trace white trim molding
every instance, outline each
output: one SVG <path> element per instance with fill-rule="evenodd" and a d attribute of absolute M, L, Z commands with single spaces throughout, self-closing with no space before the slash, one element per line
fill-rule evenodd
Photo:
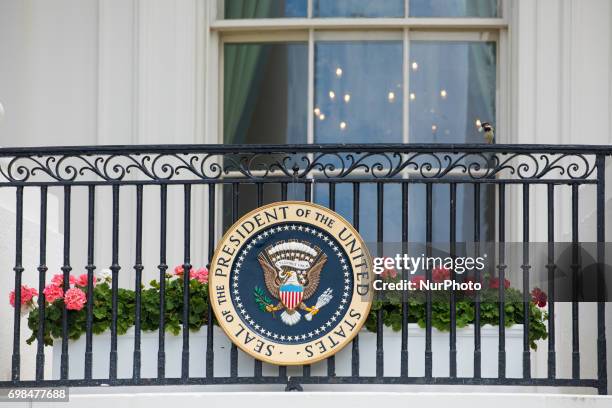
<path fill-rule="evenodd" d="M 319 29 L 350 30 L 363 29 L 367 30 L 378 29 L 447 29 L 452 26 L 461 29 L 484 30 L 496 30 L 508 28 L 507 21 L 503 18 L 420 18 L 410 17 L 408 18 L 290 18 L 266 19 L 240 19 L 216 20 L 211 26 L 211 30 L 224 32 L 257 30 L 258 31 L 281 31 Z"/>

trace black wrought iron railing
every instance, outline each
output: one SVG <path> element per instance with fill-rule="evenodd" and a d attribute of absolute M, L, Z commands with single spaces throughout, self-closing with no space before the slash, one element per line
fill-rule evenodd
<path fill-rule="evenodd" d="M 374 349 L 360 347 L 359 335 L 352 343 L 349 373 L 339 374 L 333 357 L 326 361 L 326 372 L 318 374 L 306 365 L 295 376 L 284 366 L 273 372 L 256 360 L 250 375 L 239 374 L 239 350 L 233 345 L 227 359 L 219 362 L 211 306 L 199 313 L 190 298 L 189 279 L 182 279 L 182 288 L 170 288 L 166 277 L 172 257 L 189 272 L 194 254 L 204 252 L 210 260 L 221 232 L 244 212 L 267 202 L 291 199 L 316 200 L 338 211 L 349 212 L 352 223 L 372 240 L 383 242 L 390 228 L 397 232 L 396 242 L 409 242 L 411 227 L 423 230 L 425 242 L 434 241 L 437 191 L 445 191 L 444 207 L 449 221 L 443 232 L 453 244 L 460 234 L 464 240 L 506 242 L 510 208 L 521 202 L 520 219 L 512 219 L 513 225 L 522 225 L 522 242 L 529 243 L 534 214 L 531 205 L 535 194 L 546 198 L 547 242 L 554 242 L 559 190 L 569 188 L 572 240 L 579 241 L 579 202 L 586 197 L 596 220 L 594 241 L 605 243 L 605 165 L 612 148 L 602 146 L 520 145 L 425 145 L 373 144 L 365 145 L 286 145 L 262 146 L 192 145 L 31 148 L 0 148 L 0 190 L 14 190 L 15 225 L 14 272 L 14 307 L 11 358 L 11 377 L 0 382 L 0 387 L 56 385 L 87 386 L 106 385 L 219 384 L 286 384 L 288 389 L 298 389 L 305 384 L 439 384 L 595 387 L 600 394 L 607 394 L 605 302 L 598 302 L 593 322 L 598 331 L 593 345 L 580 344 L 579 304 L 574 302 L 571 309 L 571 334 L 571 353 L 556 351 L 555 298 L 549 293 L 547 328 L 547 373 L 539 378 L 533 372 L 529 333 L 529 292 L 530 254 L 526 248 L 522 261 L 524 320 L 522 355 L 507 355 L 505 339 L 504 284 L 500 284 L 496 376 L 484 377 L 482 371 L 480 298 L 476 295 L 474 306 L 474 329 L 469 376 L 458 375 L 456 298 L 451 295 L 447 375 L 434 375 L 432 340 L 433 335 L 431 297 L 426 298 L 424 353 L 413 351 L 409 334 L 409 293 L 402 294 L 399 349 L 386 348 L 383 309 L 376 310 L 376 340 Z M 70 289 L 70 275 L 80 270 L 87 275 L 84 321 L 78 323 L 65 305 L 51 311 L 43 294 L 52 270 L 61 270 L 64 294 Z M 26 269 L 24 257 L 24 207 L 28 191 L 36 191 L 39 225 L 37 268 Z M 60 198 L 63 257 L 62 265 L 49 265 L 47 248 L 48 198 L 52 193 Z M 134 327 L 131 375 L 125 378 L 118 374 L 118 343 L 127 314 Z M 94 298 L 94 274 L 107 266 L 111 271 L 108 299 L 109 325 L 98 327 L 98 308 L 106 300 Z M 166 329 L 182 333 L 179 376 L 167 376 Z M 25 367 L 22 307 L 39 307 L 29 317 L 36 351 L 35 367 Z M 159 297 L 152 311 L 143 284 L 146 263 L 155 264 Z M 597 376 L 582 378 L 581 347 L 597 347 Z M 29 277 L 38 277 L 37 304 L 22 304 L 22 283 Z M 105 213 L 111 235 L 110 253 L 101 257 L 96 250 L 102 238 L 97 230 Z M 160 331 L 154 354 L 143 355 L 141 334 L 152 327 Z M 48 375 L 49 354 L 44 351 L 50 336 L 58 351 L 59 372 Z M 86 346 L 83 354 L 76 354 L 70 341 L 76 324 L 82 324 Z M 124 276 L 133 276 L 133 309 L 122 307 Z M 205 327 L 206 349 L 193 349 L 192 323 Z M 94 337 L 107 330 L 110 346 L 103 357 L 95 356 Z M 177 320 L 167 320 L 170 289 L 181 298 Z M 522 376 L 513 379 L 505 374 L 508 360 L 522 360 Z M 96 357 L 108 361 L 108 373 L 100 379 L 93 373 Z M 143 360 L 156 360 L 157 376 L 141 375 Z M 556 368 L 560 360 L 571 362 L 571 376 L 559 379 Z M 385 366 L 385 355 L 400 361 L 400 372 L 389 375 Z M 502 251 L 496 260 L 499 280 L 504 283 L 507 262 Z M 408 367 L 410 360 L 424 360 L 424 374 L 414 375 Z M 363 374 L 361 361 L 374 355 L 376 372 Z M 144 240 L 157 248 L 156 260 L 145 259 Z M 131 213 L 121 214 L 122 197 L 133 197 Z M 470 215 L 473 228 L 459 231 L 458 220 Z M 134 249 L 132 260 L 119 258 L 124 245 Z M 48 333 L 49 313 L 55 313 L 56 330 Z M 167 245 L 170 236 L 182 246 L 182 254 Z M 75 240 L 86 242 L 84 253 L 76 253 Z M 458 188 L 465 199 L 458 215 Z M 73 363 L 83 367 L 82 374 L 71 373 Z M 553 257 L 547 266 L 550 275 L 556 273 Z M 7 331 L 2 331 L 0 342 L 11 342 Z M 194 361 L 203 374 L 194 376 Z M 183 224 L 176 226 L 175 214 L 179 214 Z M 411 210 L 408 203 L 420 203 L 416 210 Z M 195 242 L 194 233 L 200 231 L 202 236 Z M 76 209 L 84 216 L 76 220 Z M 182 230 L 173 236 L 172 227 Z M 598 252 L 602 264 L 604 251 Z"/>

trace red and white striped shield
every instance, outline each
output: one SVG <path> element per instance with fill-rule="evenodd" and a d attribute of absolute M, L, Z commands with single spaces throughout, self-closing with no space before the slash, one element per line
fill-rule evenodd
<path fill-rule="evenodd" d="M 279 286 L 280 299 L 283 305 L 289 310 L 293 310 L 302 303 L 303 295 L 303 287 L 300 285 L 287 284 Z"/>

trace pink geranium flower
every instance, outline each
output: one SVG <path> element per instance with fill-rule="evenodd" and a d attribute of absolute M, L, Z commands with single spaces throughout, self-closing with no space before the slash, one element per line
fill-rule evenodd
<path fill-rule="evenodd" d="M 88 275 L 86 274 L 82 274 L 76 279 L 75 284 L 78 285 L 76 286 L 87 287 L 88 281 Z M 93 279 L 93 284 L 94 286 L 97 284 L 97 280 L 95 276 Z"/>
<path fill-rule="evenodd" d="M 179 265 L 174 268 L 174 275 L 179 277 L 183 277 L 184 267 L 183 265 Z M 192 267 L 190 271 L 190 275 L 191 277 L 194 271 L 194 270 Z"/>
<path fill-rule="evenodd" d="M 21 285 L 21 297 L 20 302 L 22 306 L 30 303 L 33 299 L 33 297 L 38 295 L 36 289 L 28 287 L 27 285 Z M 9 301 L 11 306 L 15 307 L 15 299 L 16 295 L 14 290 L 9 293 Z"/>
<path fill-rule="evenodd" d="M 45 297 L 45 298 L 48 302 L 52 303 L 56 300 L 62 298 L 64 294 L 63 292 L 63 288 L 61 286 L 57 286 L 53 284 L 49 284 L 44 288 L 43 293 Z"/>
<path fill-rule="evenodd" d="M 448 280 L 450 277 L 450 270 L 446 268 L 442 267 L 440 268 L 434 268 L 432 271 L 432 278 L 434 282 L 442 282 Z"/>
<path fill-rule="evenodd" d="M 426 281 L 423 275 L 415 275 L 409 280 L 417 287 L 415 288 L 420 289 L 420 283 Z"/>
<path fill-rule="evenodd" d="M 64 280 L 63 278 L 63 274 L 56 274 L 51 278 L 51 283 L 55 285 L 56 286 L 62 287 L 63 285 Z M 73 286 L 76 282 L 76 278 L 70 274 L 69 279 L 69 284 Z"/>
<path fill-rule="evenodd" d="M 192 271 L 190 277 L 191 279 L 195 279 L 204 284 L 209 282 L 208 281 L 208 270 L 204 267 L 203 267 L 194 272 L 192 268 Z"/>
<path fill-rule="evenodd" d="M 491 278 L 491 279 L 489 283 L 489 287 L 492 289 L 499 289 L 500 285 L 500 281 L 499 278 Z M 508 279 L 504 279 L 504 286 L 507 290 L 510 286 L 510 282 Z"/>
<path fill-rule="evenodd" d="M 396 278 L 398 274 L 396 269 L 392 267 L 390 268 L 386 268 L 385 266 L 385 268 L 380 275 L 382 279 Z M 383 265 L 385 265 L 385 262 L 383 262 Z M 387 259 L 389 258 L 385 258 L 385 260 Z"/>
<path fill-rule="evenodd" d="M 64 297 L 64 302 L 68 310 L 77 310 L 77 311 L 82 309 L 86 302 L 86 295 L 81 289 L 77 288 L 70 288 L 66 293 Z"/>

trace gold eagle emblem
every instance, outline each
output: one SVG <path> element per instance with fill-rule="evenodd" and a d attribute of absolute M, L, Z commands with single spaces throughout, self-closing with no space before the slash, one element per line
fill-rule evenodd
<path fill-rule="evenodd" d="M 318 247 L 304 241 L 289 240 L 281 241 L 269 246 L 258 255 L 258 260 L 263 270 L 265 284 L 268 291 L 273 298 L 278 300 L 277 304 L 262 293 L 261 289 L 255 288 L 255 300 L 261 310 L 272 313 L 282 310 L 281 319 L 284 323 L 291 326 L 297 324 L 301 319 L 300 310 L 306 311 L 306 320 L 310 321 L 333 297 L 331 288 L 326 289 L 319 297 L 313 306 L 309 307 L 303 302 L 313 297 L 319 286 L 322 271 L 328 256 Z"/>

